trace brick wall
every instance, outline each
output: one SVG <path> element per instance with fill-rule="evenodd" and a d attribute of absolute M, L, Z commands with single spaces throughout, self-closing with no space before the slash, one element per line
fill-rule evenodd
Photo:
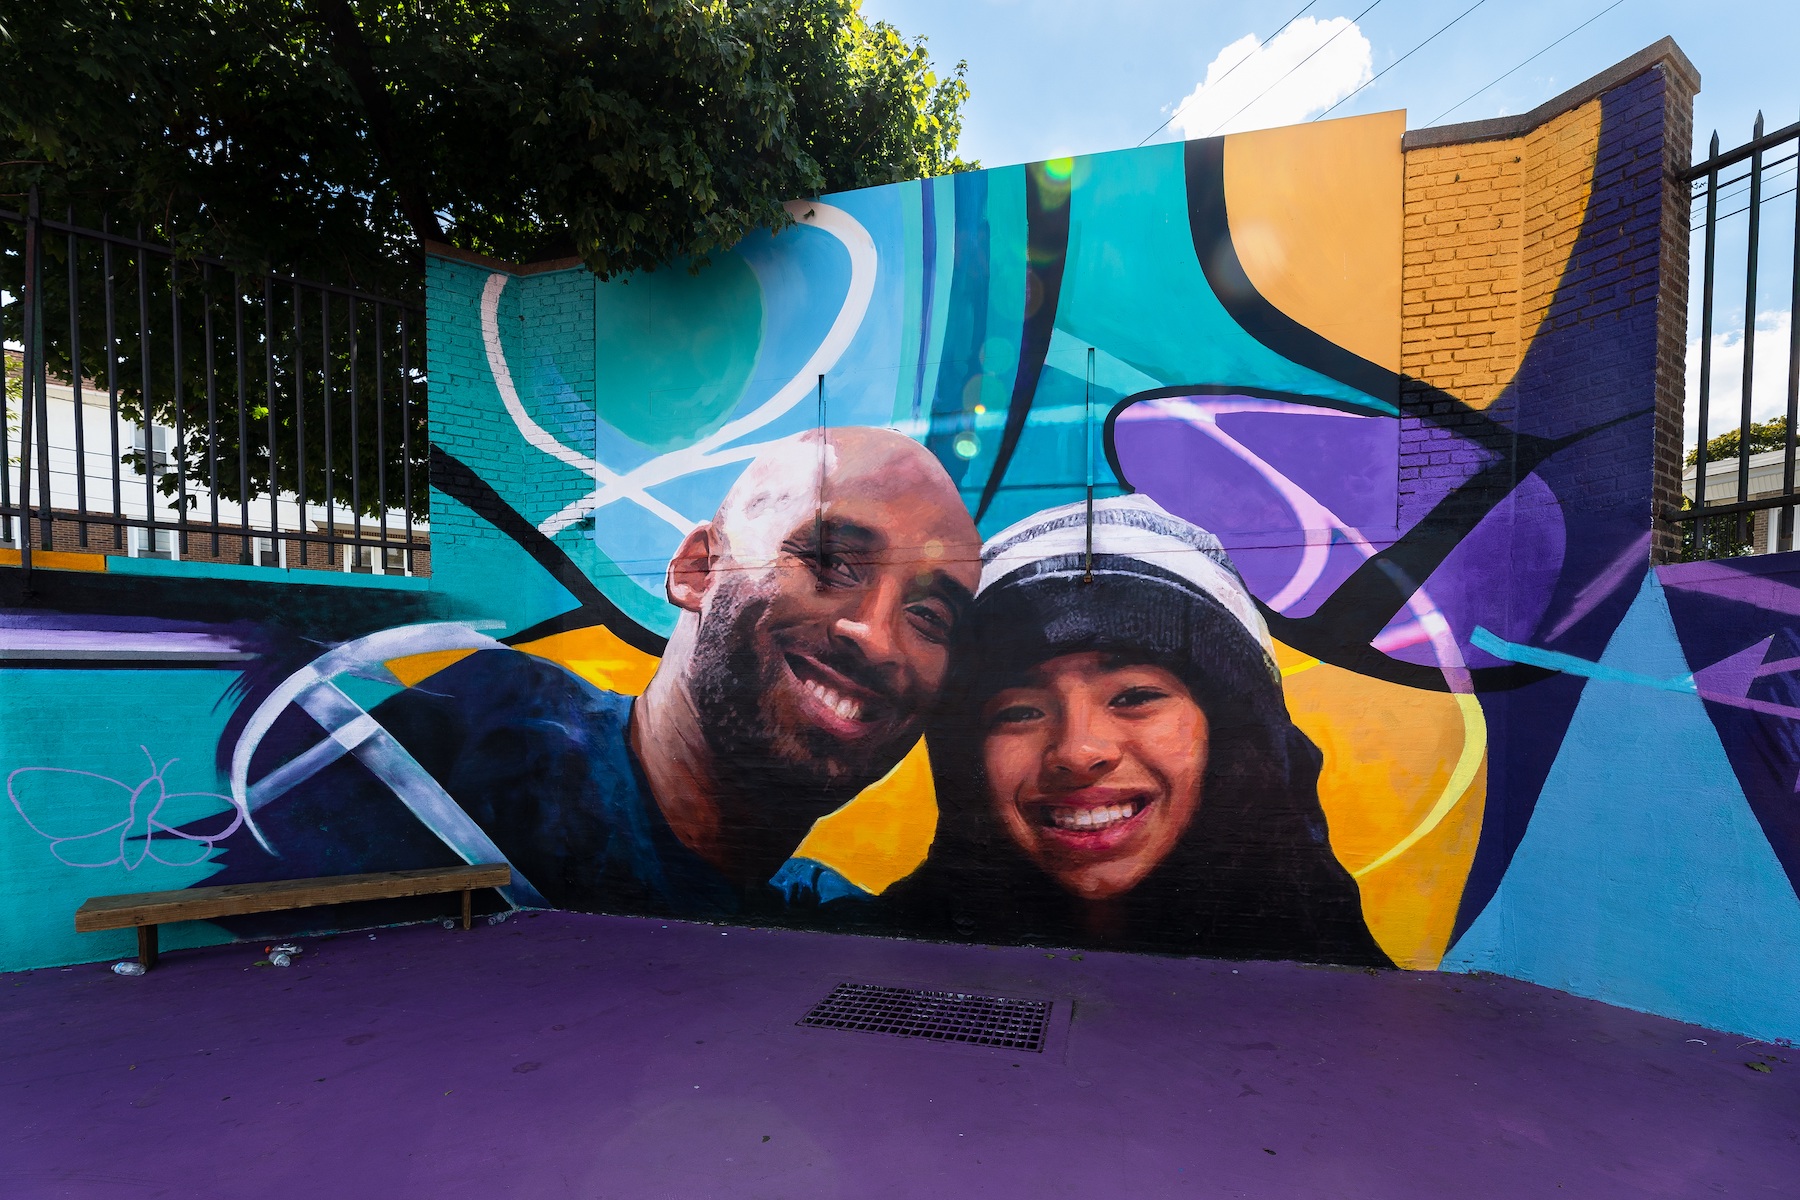
<path fill-rule="evenodd" d="M 1685 192 L 1670 175 L 1690 153 L 1692 99 L 1698 81 L 1678 53 L 1647 54 L 1524 117 L 1407 134 L 1403 251 L 1401 496 L 1402 524 L 1416 519 L 1480 467 L 1514 454 L 1513 430 L 1554 438 L 1625 412 L 1656 410 L 1655 427 L 1642 447 L 1615 438 L 1591 445 L 1581 484 L 1596 506 L 1629 506 L 1640 523 L 1678 494 L 1685 315 L 1687 234 Z M 1658 524 L 1652 550 L 1665 556 L 1674 533 Z"/>

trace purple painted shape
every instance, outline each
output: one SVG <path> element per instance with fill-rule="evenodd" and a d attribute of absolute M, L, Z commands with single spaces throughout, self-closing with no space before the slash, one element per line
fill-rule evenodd
<path fill-rule="evenodd" d="M 1748 696 L 1750 685 L 1763 672 L 1759 669 L 1774 638 L 1770 635 L 1737 653 L 1693 672 L 1698 689 L 1709 698 L 1723 700 L 1727 698 L 1742 699 Z"/>
<path fill-rule="evenodd" d="M 82 1198 L 161 1193 L 197 1197 L 804 1197 L 813 1198 L 1215 1196 L 1375 1199 L 1787 1195 L 1800 1166 L 1792 1115 L 1800 1109 L 1800 1056 L 1506 979 L 1303 967 L 947 945 L 548 913 L 466 933 L 426 926 L 308 941 L 295 967 L 254 969 L 260 944 L 175 952 L 145 978 L 117 978 L 101 965 L 14 975 L 1 1016 L 9 1196 Z M 1075 1018 L 1050 1055 L 949 1046 L 846 1031 L 797 1029 L 795 1021 L 842 979 L 1054 999 Z"/>
<path fill-rule="evenodd" d="M 1126 481 L 1170 511 L 1219 535 L 1253 594 L 1266 601 L 1279 594 L 1301 567 L 1305 529 L 1291 505 L 1251 466 L 1194 423 L 1176 416 L 1145 416 L 1149 409 L 1114 424 L 1114 446 Z M 1344 522 L 1360 529 L 1381 547 L 1393 539 L 1397 447 L 1393 422 L 1324 412 L 1294 404 L 1282 413 L 1224 413 L 1218 427 L 1269 463 Z M 1307 616 L 1366 559 L 1356 548 L 1341 541 L 1332 545 L 1320 577 L 1301 600 L 1287 607 L 1288 615 Z M 1237 397 L 1195 397 L 1196 402 L 1229 402 Z"/>
<path fill-rule="evenodd" d="M 1396 520 L 1398 461 L 1397 423 L 1389 418 L 1347 416 L 1296 405 L 1288 413 L 1225 413 L 1218 418 L 1219 427 L 1286 475 L 1348 525 L 1373 534 L 1393 529 Z M 1272 528 L 1292 526 L 1291 513 L 1285 522 Z"/>
<path fill-rule="evenodd" d="M 1507 641 L 1536 644 L 1535 634 L 1561 574 L 1565 553 L 1565 533 L 1561 509 L 1547 485 L 1533 474 L 1490 511 L 1451 551 L 1427 580 L 1426 589 L 1447 620 L 1471 668 L 1494 665 L 1501 661 L 1470 645 L 1469 637 L 1480 624 Z M 1430 645 L 1421 639 L 1408 643 L 1390 636 L 1412 621 L 1411 611 L 1403 610 L 1377 640 L 1389 645 L 1394 658 L 1429 665 L 1439 665 Z"/>

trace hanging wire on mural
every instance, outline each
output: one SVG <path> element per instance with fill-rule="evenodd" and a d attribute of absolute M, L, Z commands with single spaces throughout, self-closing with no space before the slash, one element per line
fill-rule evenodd
<path fill-rule="evenodd" d="M 1377 81 L 1484 4 L 1487 0 L 1476 0 L 1475 3 L 1424 39 L 1394 61 L 1317 115 L 1311 119 L 1316 121 L 1321 119 Z"/>
<path fill-rule="evenodd" d="M 817 378 L 817 434 L 818 450 L 814 539 L 817 569 L 816 582 L 818 591 L 827 590 L 826 573 L 828 568 L 823 531 L 823 509 L 825 501 L 825 485 L 827 466 L 826 398 L 823 388 L 825 375 L 821 372 Z"/>
<path fill-rule="evenodd" d="M 1213 127 L 1206 136 L 1212 136 L 1228 125 L 1249 108 L 1258 102 L 1335 41 L 1348 29 L 1356 28 L 1361 19 L 1380 4 L 1381 0 L 1374 1 L 1351 19 L 1311 52 L 1230 116 Z"/>
<path fill-rule="evenodd" d="M 1092 420 L 1095 367 L 1095 348 L 1090 346 L 1087 351 L 1086 385 L 1084 400 L 1085 480 L 1086 510 L 1086 546 L 1083 584 L 1093 583 L 1093 560 L 1095 481 L 1094 441 Z"/>
<path fill-rule="evenodd" d="M 1259 41 L 1254 49 L 1235 62 L 1216 80 L 1206 81 L 1206 87 L 1221 83 L 1246 62 L 1250 60 L 1291 25 L 1312 6 L 1314 0 L 1308 0 L 1272 33 Z M 1187 108 L 1196 95 L 1181 103 L 1154 129 L 1136 144 L 1141 147 L 1164 129 Z"/>
<path fill-rule="evenodd" d="M 1465 98 L 1434 116 L 1427 124 L 1435 124 L 1449 114 L 1478 97 L 1577 33 L 1622 4 L 1626 0 L 1613 0 L 1613 2 L 1580 24 Z"/>

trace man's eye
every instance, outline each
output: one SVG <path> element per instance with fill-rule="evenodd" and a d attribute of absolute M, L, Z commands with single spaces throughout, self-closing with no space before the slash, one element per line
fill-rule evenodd
<path fill-rule="evenodd" d="M 1110 706 L 1116 708 L 1137 708 L 1150 704 L 1167 697 L 1168 693 L 1158 688 L 1142 686 L 1125 689 L 1110 701 Z"/>
<path fill-rule="evenodd" d="M 951 623 L 948 615 L 935 605 L 929 604 L 915 604 L 906 609 L 919 633 L 930 641 L 941 643 L 948 640 L 951 630 Z"/>

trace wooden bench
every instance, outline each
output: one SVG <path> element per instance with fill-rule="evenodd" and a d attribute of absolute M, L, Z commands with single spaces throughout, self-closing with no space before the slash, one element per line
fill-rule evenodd
<path fill-rule="evenodd" d="M 154 967 L 158 957 L 157 930 L 161 923 L 197 920 L 360 901 L 388 899 L 461 891 L 463 929 L 470 929 L 472 890 L 507 885 L 512 877 L 508 864 L 500 863 L 250 883 L 90 898 L 77 910 L 74 920 L 77 933 L 137 927 L 139 960 L 146 970 Z"/>

